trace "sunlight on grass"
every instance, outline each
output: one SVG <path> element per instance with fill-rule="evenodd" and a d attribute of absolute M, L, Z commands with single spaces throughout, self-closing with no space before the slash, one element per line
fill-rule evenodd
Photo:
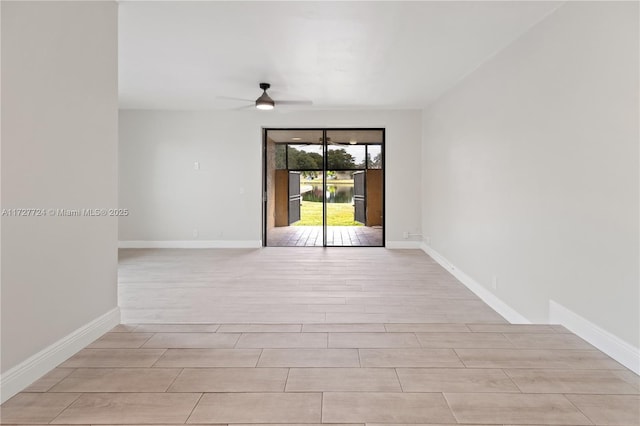
<path fill-rule="evenodd" d="M 327 226 L 362 226 L 362 224 L 354 221 L 354 208 L 352 204 L 348 203 L 327 203 Z M 322 226 L 322 202 L 318 202 L 302 201 L 301 208 L 301 220 L 293 224 L 293 226 Z"/>

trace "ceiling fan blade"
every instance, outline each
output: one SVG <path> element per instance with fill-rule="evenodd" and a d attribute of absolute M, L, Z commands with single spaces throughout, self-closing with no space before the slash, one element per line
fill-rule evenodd
<path fill-rule="evenodd" d="M 278 105 L 313 105 L 313 101 L 297 100 L 274 100 L 277 106 Z"/>
<path fill-rule="evenodd" d="M 254 100 L 247 99 L 232 97 L 222 96 L 218 96 L 215 98 L 220 99 L 236 101 L 249 102 L 253 103 L 256 101 Z"/>
<path fill-rule="evenodd" d="M 251 104 L 252 105 L 247 105 L 235 108 L 232 108 L 232 110 L 237 110 L 254 109 L 255 107 L 255 105 Z"/>

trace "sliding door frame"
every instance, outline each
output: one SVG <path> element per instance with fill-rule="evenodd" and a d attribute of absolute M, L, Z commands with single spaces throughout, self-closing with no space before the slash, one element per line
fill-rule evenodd
<path fill-rule="evenodd" d="M 310 127 L 262 127 L 262 166 L 263 170 L 262 177 L 262 246 L 267 248 L 268 240 L 267 216 L 268 210 L 268 201 L 267 178 L 268 171 L 267 146 L 267 136 L 269 131 L 322 131 L 323 172 L 323 236 L 322 247 L 386 247 L 386 129 L 373 127 L 369 128 L 365 127 L 345 127 L 341 128 L 325 127 L 318 128 Z M 333 131 L 381 131 L 382 135 L 381 148 L 382 190 L 382 245 L 378 246 L 345 246 L 327 245 L 327 203 L 325 199 L 326 195 L 327 185 L 326 173 L 328 170 L 328 150 L 327 133 Z M 374 143 L 364 143 L 360 145 L 365 145 L 365 168 L 366 166 L 368 149 L 367 145 L 378 145 Z M 286 154 L 288 157 L 288 149 L 285 149 Z"/>

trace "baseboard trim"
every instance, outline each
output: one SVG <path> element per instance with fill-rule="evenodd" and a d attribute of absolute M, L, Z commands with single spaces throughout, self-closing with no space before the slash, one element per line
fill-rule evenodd
<path fill-rule="evenodd" d="M 554 301 L 550 299 L 549 304 L 549 324 L 559 324 L 563 326 L 637 374 L 640 375 L 640 348 L 635 347 L 574 312 Z"/>
<path fill-rule="evenodd" d="M 399 240 L 401 241 L 386 241 L 385 246 L 386 248 L 391 249 L 421 249 L 421 242 L 419 241 L 405 241 Z"/>
<path fill-rule="evenodd" d="M 480 284 L 471 277 L 456 267 L 447 259 L 425 243 L 423 242 L 419 247 L 439 264 L 446 269 L 463 284 L 470 290 L 486 303 L 494 310 L 512 324 L 530 324 L 531 322 L 525 317 L 512 308 L 489 290 Z"/>
<path fill-rule="evenodd" d="M 156 241 L 141 241 L 119 241 L 119 248 L 258 248 L 262 247 L 262 242 L 259 240 L 230 240 L 226 241 L 222 240 L 188 240 L 182 241 L 178 240 Z"/>
<path fill-rule="evenodd" d="M 25 388 L 95 340 L 120 323 L 120 308 L 115 308 L 76 330 L 7 371 L 0 376 L 0 404 L 4 402 Z"/>

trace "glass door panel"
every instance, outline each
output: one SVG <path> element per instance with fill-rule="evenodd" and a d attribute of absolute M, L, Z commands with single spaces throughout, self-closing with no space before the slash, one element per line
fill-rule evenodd
<path fill-rule="evenodd" d="M 323 130 L 293 129 L 289 130 L 267 129 L 265 136 L 265 188 L 264 217 L 266 246 L 323 246 L 323 169 L 324 165 L 323 146 Z"/>
<path fill-rule="evenodd" d="M 325 222 L 326 246 L 383 246 L 383 207 L 384 203 L 383 154 L 384 130 L 346 130 L 326 130 L 326 141 Z"/>

